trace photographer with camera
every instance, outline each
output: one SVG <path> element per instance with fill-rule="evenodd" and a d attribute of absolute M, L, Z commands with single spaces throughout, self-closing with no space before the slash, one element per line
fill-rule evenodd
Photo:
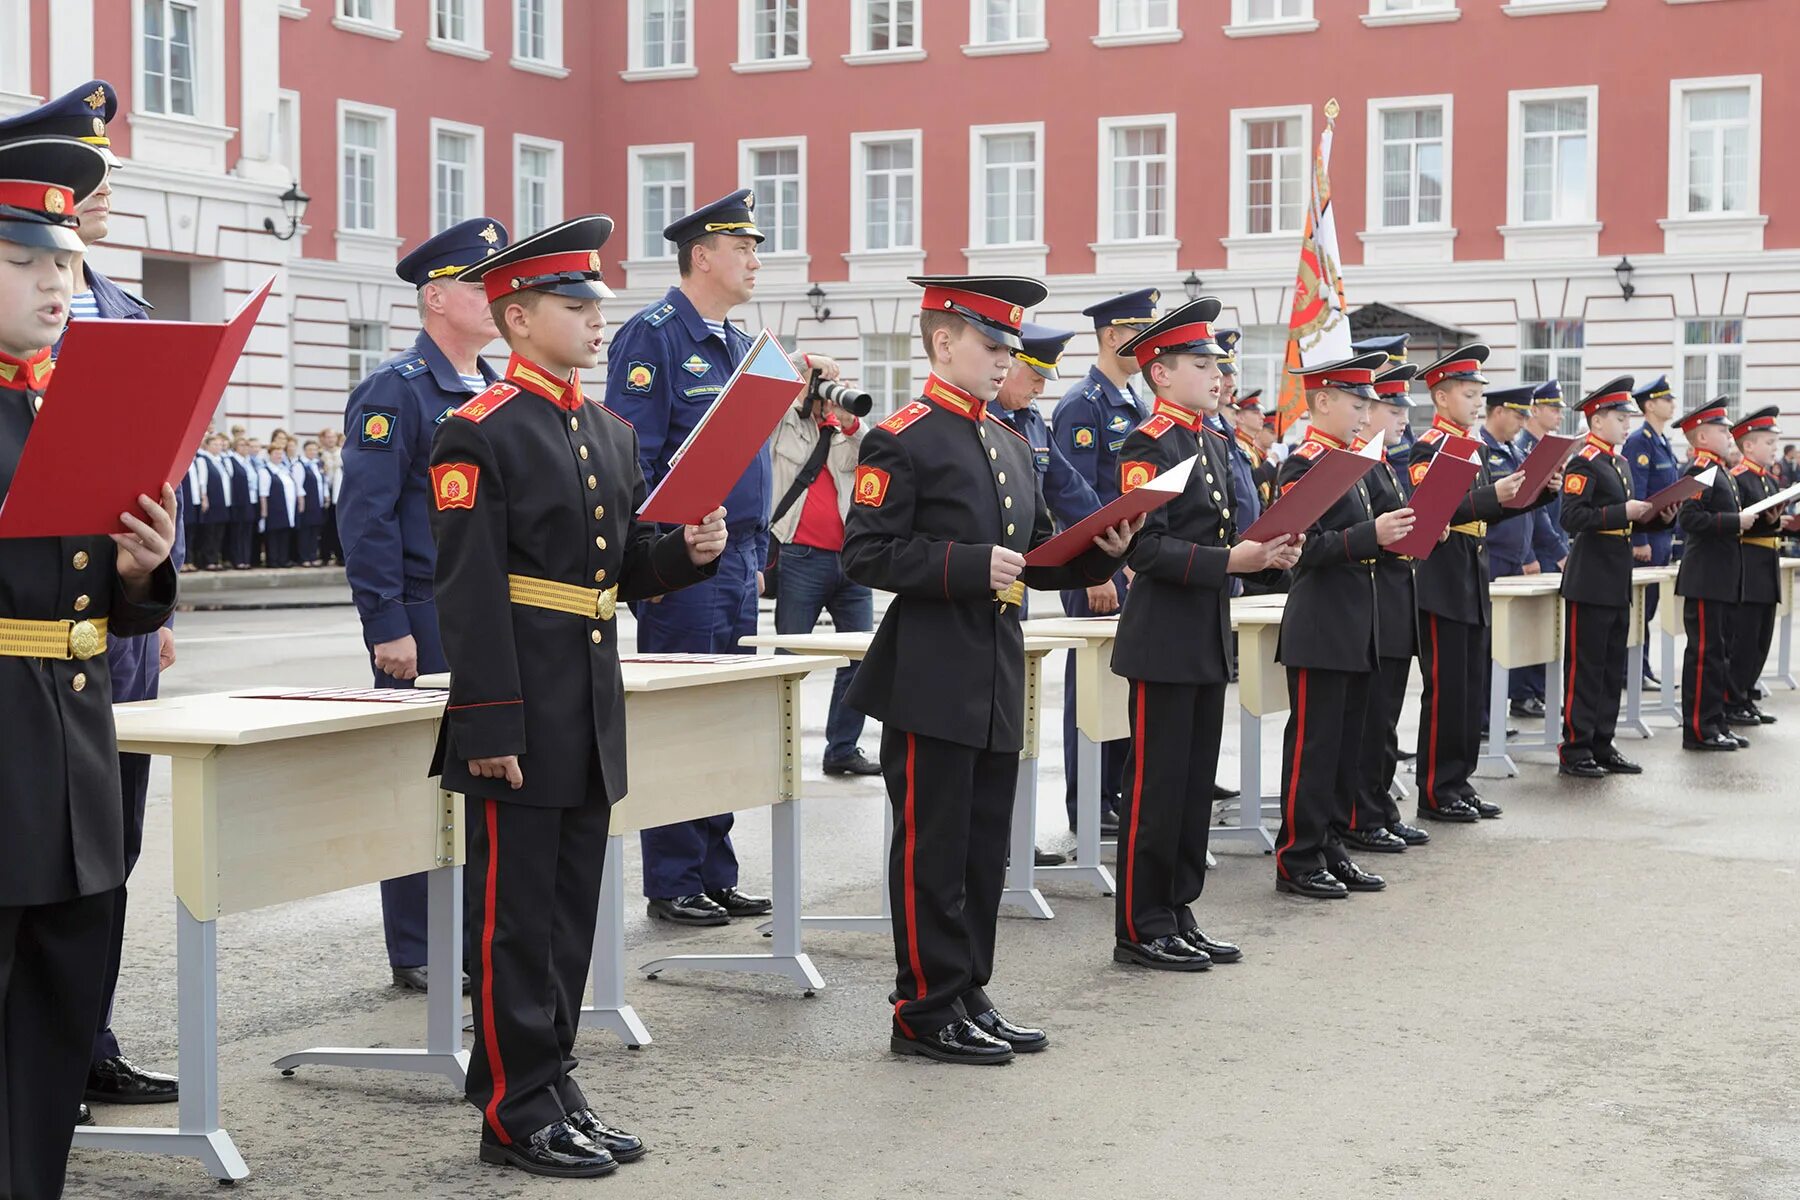
<path fill-rule="evenodd" d="M 822 377 L 816 368 L 801 402 L 785 414 L 772 436 L 773 490 L 778 498 L 770 519 L 768 588 L 776 597 L 775 621 L 777 633 L 811 633 L 822 610 L 829 612 L 838 632 L 865 632 L 874 628 L 870 588 L 853 582 L 843 574 L 840 558 L 864 429 L 861 419 L 870 413 L 873 399 L 866 393 Z M 866 718 L 844 701 L 857 668 L 854 663 L 837 671 L 829 709 L 823 769 L 826 776 L 879 775 L 882 769 L 857 745 Z"/>

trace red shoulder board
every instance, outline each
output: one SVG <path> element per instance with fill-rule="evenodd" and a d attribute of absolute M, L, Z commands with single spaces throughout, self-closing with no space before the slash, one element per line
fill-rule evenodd
<path fill-rule="evenodd" d="M 1429 444 L 1442 439 L 1444 434 L 1439 428 L 1432 426 L 1419 436 L 1420 442 Z"/>
<path fill-rule="evenodd" d="M 1159 438 L 1175 425 L 1174 421 L 1166 415 L 1159 414 L 1153 416 L 1139 427 L 1141 432 L 1152 438 Z"/>
<path fill-rule="evenodd" d="M 484 420 L 518 394 L 520 389 L 514 385 L 500 380 L 454 411 L 454 415 L 478 423 Z"/>
<path fill-rule="evenodd" d="M 1741 462 L 1730 469 L 1730 474 L 1734 476 L 1740 476 L 1746 474 L 1749 470 L 1749 464 Z"/>
<path fill-rule="evenodd" d="M 1029 446 L 1030 440 L 1009 422 L 1002 420 L 986 420 L 984 425 L 996 425 L 1023 441 Z"/>
<path fill-rule="evenodd" d="M 1590 445 L 1583 448 L 1579 451 L 1579 456 L 1586 460 L 1595 460 L 1602 454 L 1602 450 L 1598 447 Z"/>
<path fill-rule="evenodd" d="M 1297 448 L 1296 452 L 1299 456 L 1310 460 L 1318 457 L 1326 448 L 1323 444 L 1315 441 L 1305 441 Z"/>
<path fill-rule="evenodd" d="M 921 400 L 915 400 L 899 410 L 880 423 L 879 427 L 896 435 L 915 422 L 931 410 L 931 406 Z"/>

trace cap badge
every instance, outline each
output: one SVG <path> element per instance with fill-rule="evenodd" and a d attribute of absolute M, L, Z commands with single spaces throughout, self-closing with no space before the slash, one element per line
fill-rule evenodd
<path fill-rule="evenodd" d="M 601 271 L 601 258 L 597 250 L 590 252 L 588 270 L 595 272 Z"/>
<path fill-rule="evenodd" d="M 90 109 L 98 110 L 104 107 L 107 98 L 105 88 L 97 88 L 83 99 Z"/>
<path fill-rule="evenodd" d="M 478 236 L 492 246 L 496 244 L 499 237 L 498 232 L 493 224 L 490 223 L 484 228 L 480 232 Z"/>
<path fill-rule="evenodd" d="M 1010 323 L 1015 326 L 1019 325 L 1022 319 L 1023 309 L 1018 305 L 1013 305 L 1010 310 L 1009 319 Z"/>
<path fill-rule="evenodd" d="M 95 136 L 104 136 L 106 127 L 103 119 L 97 116 L 92 119 L 92 127 Z"/>
<path fill-rule="evenodd" d="M 66 202 L 62 191 L 55 187 L 46 189 L 44 200 L 44 209 L 51 214 L 62 214 L 66 208 Z"/>
<path fill-rule="evenodd" d="M 743 204 L 746 211 L 753 211 L 755 206 L 755 195 L 753 191 L 744 197 Z"/>

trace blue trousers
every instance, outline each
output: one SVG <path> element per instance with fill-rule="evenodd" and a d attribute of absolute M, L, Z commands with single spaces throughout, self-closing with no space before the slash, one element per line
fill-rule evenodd
<path fill-rule="evenodd" d="M 766 532 L 733 532 L 712 579 L 664 596 L 657 601 L 635 604 L 638 650 L 650 653 L 753 653 L 738 640 L 755 633 L 757 620 L 756 570 Z M 727 814 L 643 830 L 640 834 L 645 896 L 666 899 L 737 886 L 738 864 L 729 836 L 734 817 Z"/>
<path fill-rule="evenodd" d="M 872 593 L 868 587 L 852 582 L 843 574 L 840 553 L 791 543 L 781 548 L 775 614 L 776 632 L 783 634 L 812 633 L 822 611 L 829 611 L 838 632 L 866 632 L 873 628 Z M 836 671 L 827 722 L 826 764 L 845 761 L 856 752 L 866 717 L 846 703 L 846 696 L 857 669 L 854 663 Z"/>
<path fill-rule="evenodd" d="M 1076 727 L 1076 675 L 1075 652 L 1069 651 L 1065 673 L 1063 725 L 1063 751 L 1066 782 L 1065 798 L 1070 830 L 1075 831 L 1077 823 L 1077 765 L 1078 733 Z M 1117 809 L 1122 793 L 1124 770 L 1131 744 L 1130 738 L 1101 743 L 1101 810 Z M 1066 615 L 1073 617 L 1093 616 L 1084 590 L 1065 590 L 1059 594 Z M 1129 587 L 1122 572 L 1114 577 L 1122 604 Z"/>
<path fill-rule="evenodd" d="M 382 881 L 380 885 L 385 939 L 391 967 L 397 968 L 415 967 L 427 964 L 428 884 L 425 872 Z M 427 588 L 409 582 L 403 604 L 418 653 L 418 669 L 421 674 L 438 673 L 449 669 L 439 633 L 435 605 Z M 412 689 L 414 682 L 398 680 L 375 668 L 370 653 L 375 687 Z"/>

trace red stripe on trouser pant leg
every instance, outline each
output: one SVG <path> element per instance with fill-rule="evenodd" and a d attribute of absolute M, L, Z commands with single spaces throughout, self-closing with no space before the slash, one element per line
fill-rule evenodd
<path fill-rule="evenodd" d="M 1429 717 L 1429 741 L 1426 768 L 1426 794 L 1430 808 L 1437 809 L 1436 785 L 1437 779 L 1437 755 L 1440 730 L 1439 725 L 1439 711 L 1441 700 L 1438 672 L 1441 657 L 1438 634 L 1438 619 L 1435 613 L 1430 615 L 1432 663 L 1430 676 L 1432 701 Z"/>
<path fill-rule="evenodd" d="M 1695 739 L 1703 740 L 1706 735 L 1701 726 L 1701 697 L 1704 690 L 1704 680 L 1706 668 L 1705 652 L 1706 648 L 1705 639 L 1706 629 L 1704 600 L 1697 600 L 1697 632 L 1696 665 L 1692 702 L 1692 726 Z"/>
<path fill-rule="evenodd" d="M 493 942 L 496 920 L 497 864 L 497 801 L 488 798 L 484 803 L 488 858 L 484 887 L 484 916 L 480 945 L 482 981 L 483 1037 L 489 1069 L 493 1077 L 493 1092 L 484 1112 L 486 1122 L 503 1144 L 511 1144 L 512 1139 L 498 1119 L 498 1108 L 507 1091 L 504 1063 L 497 1042 L 493 995 Z"/>
<path fill-rule="evenodd" d="M 1564 720 L 1564 746 L 1570 742 L 1573 736 L 1573 714 L 1576 703 L 1577 633 L 1578 625 L 1578 605 L 1572 602 L 1568 606 L 1569 628 L 1565 693 Z M 1563 757 L 1559 751 L 1559 761 Z"/>
<path fill-rule="evenodd" d="M 904 819 L 906 828 L 904 848 L 903 883 L 905 895 L 904 906 L 910 969 L 915 981 L 915 1000 L 925 997 L 928 987 L 923 971 L 916 924 L 916 895 L 915 872 L 916 836 L 915 800 L 916 796 L 916 737 L 910 731 L 907 735 L 907 748 L 905 774 Z M 895 1003 L 895 1019 L 905 1036 L 914 1037 L 913 1031 L 901 1015 L 902 998 Z"/>
<path fill-rule="evenodd" d="M 1276 854 L 1278 875 L 1287 879 L 1285 856 L 1297 837 L 1296 808 L 1304 741 L 1307 703 L 1307 669 L 1299 667 L 1297 689 L 1293 704 L 1296 721 L 1292 766 L 1284 815 L 1288 830 L 1288 838 Z"/>
<path fill-rule="evenodd" d="M 1145 717 L 1144 683 L 1133 679 L 1135 720 L 1133 727 L 1134 743 L 1132 751 L 1135 762 L 1134 770 L 1132 816 L 1124 859 L 1125 871 L 1124 899 L 1127 937 L 1134 942 L 1139 940 L 1136 930 L 1133 904 L 1136 857 L 1139 849 L 1139 825 L 1142 812 L 1145 739 L 1144 727 Z"/>

